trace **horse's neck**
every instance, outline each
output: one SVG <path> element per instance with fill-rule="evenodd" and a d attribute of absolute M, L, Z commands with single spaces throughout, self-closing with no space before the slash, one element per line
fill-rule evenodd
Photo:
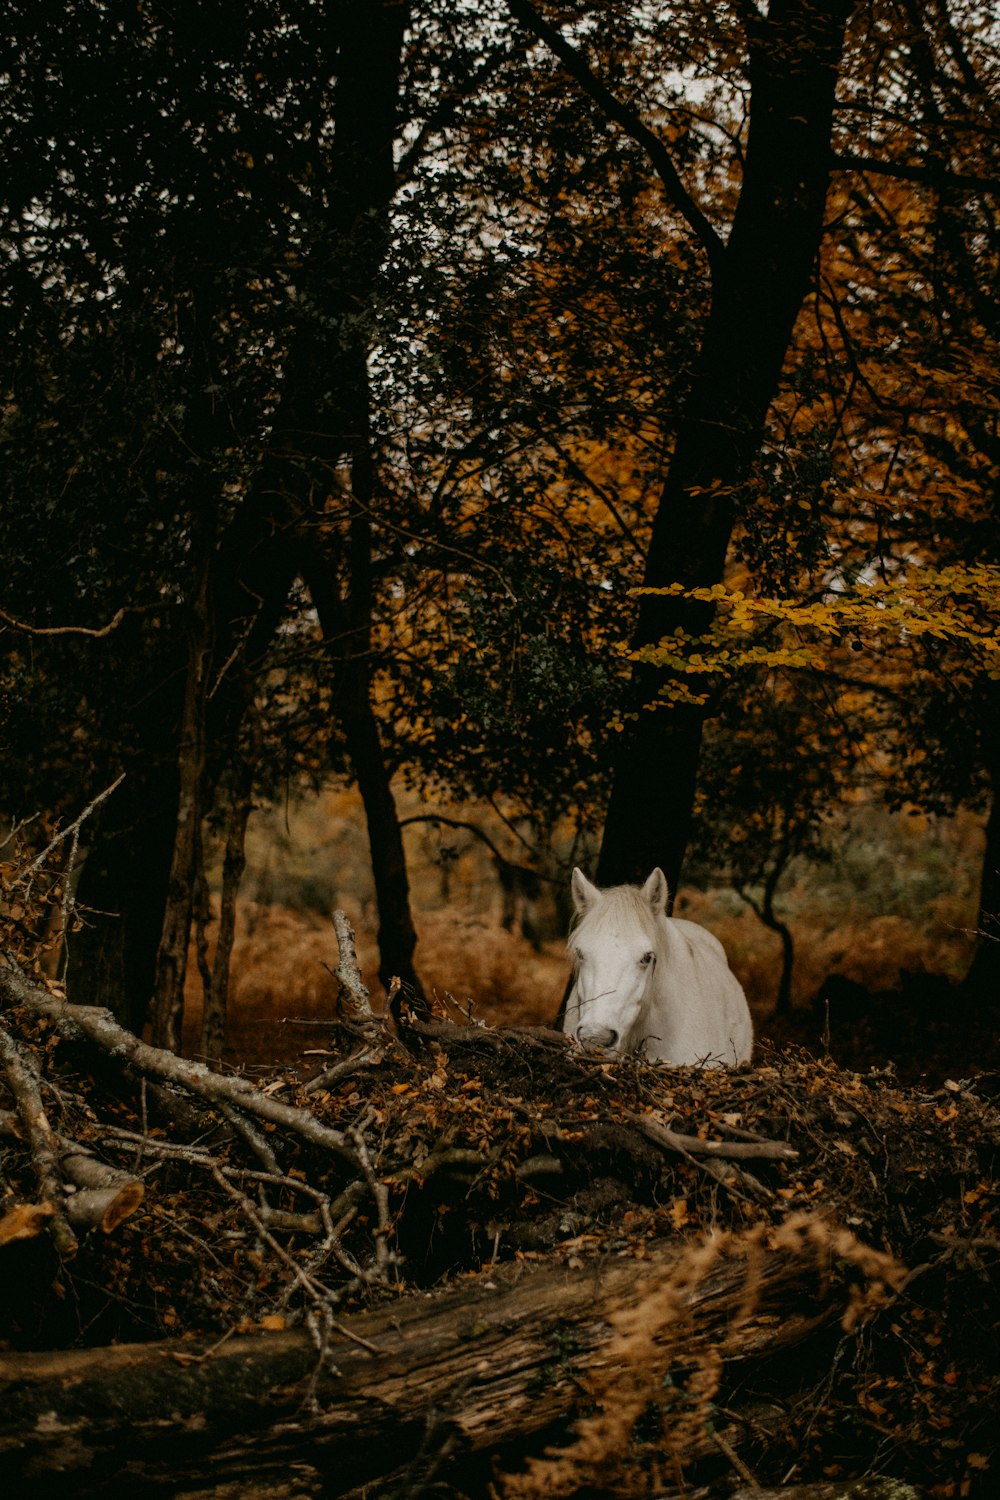
<path fill-rule="evenodd" d="M 677 919 L 662 915 L 657 920 L 657 931 L 661 948 L 661 958 L 673 967 L 679 965 L 683 966 L 691 962 L 690 948 L 683 931 L 684 924 Z"/>
<path fill-rule="evenodd" d="M 644 1024 L 654 1023 L 663 1044 L 669 1050 L 676 1046 L 688 1046 L 692 1033 L 698 1033 L 701 1026 L 701 1008 L 698 1002 L 700 985 L 695 958 L 685 932 L 688 923 L 664 916 L 658 919 L 657 925 L 660 942 L 660 952 L 647 995 Z"/>

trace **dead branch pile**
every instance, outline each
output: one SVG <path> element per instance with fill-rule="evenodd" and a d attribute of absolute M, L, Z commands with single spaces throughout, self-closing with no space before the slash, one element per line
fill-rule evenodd
<path fill-rule="evenodd" d="M 555 1033 L 428 1022 L 394 1031 L 372 1016 L 334 1022 L 314 1076 L 292 1070 L 253 1082 L 159 1052 L 118 1027 L 106 1013 L 75 1007 L 9 962 L 0 974 L 0 1336 L 8 1345 L 0 1473 L 44 1472 L 53 1450 L 37 1425 L 69 1380 L 33 1350 L 181 1338 L 146 1365 L 203 1374 L 151 1388 L 146 1418 L 135 1412 L 136 1472 L 153 1489 L 158 1471 L 138 1435 L 168 1409 L 204 1435 L 191 1441 L 191 1483 L 210 1436 L 236 1476 L 297 1453 L 303 1467 L 297 1494 L 340 1493 L 378 1477 L 358 1469 L 331 1488 L 349 1432 L 370 1436 L 383 1494 L 416 1492 L 432 1472 L 438 1494 L 483 1495 L 492 1464 L 501 1495 L 653 1494 L 723 1474 L 759 1483 L 872 1472 L 916 1480 L 935 1496 L 990 1494 L 997 1457 L 992 1415 L 1000 1390 L 997 1313 L 1000 1117 L 985 1093 L 954 1082 L 928 1093 L 898 1089 L 888 1076 L 844 1073 L 805 1056 L 772 1056 L 744 1073 L 678 1070 L 582 1055 Z M 51 1430 L 79 1421 L 95 1447 L 76 1434 L 58 1453 L 76 1493 L 100 1493 L 103 1455 L 120 1446 L 80 1395 L 107 1356 L 81 1348 L 70 1384 L 82 1404 Z M 210 1370 L 227 1371 L 221 1388 L 233 1394 L 233 1344 L 264 1369 L 243 1416 L 213 1426 Z M 493 1331 L 471 1367 L 461 1358 L 483 1319 Z M 537 1312 L 529 1346 L 519 1341 L 519 1307 Z M 392 1344 L 391 1331 L 420 1326 L 408 1353 Z M 75 1201 L 94 1191 L 111 1195 L 82 1215 Z M 32 1445 L 16 1438 L 17 1421 L 32 1423 Z M 509 1298 L 493 1324 L 490 1299 Z"/>

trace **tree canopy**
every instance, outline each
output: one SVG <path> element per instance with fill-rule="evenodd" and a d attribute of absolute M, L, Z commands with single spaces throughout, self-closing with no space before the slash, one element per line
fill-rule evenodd
<path fill-rule="evenodd" d="M 365 801 L 380 912 L 383 972 L 421 996 L 395 787 L 404 777 L 427 794 L 489 799 L 510 819 L 604 835 L 599 879 L 628 879 L 661 863 L 676 885 L 690 833 L 728 869 L 746 801 L 772 854 L 790 828 L 814 831 L 822 802 L 839 796 L 844 722 L 896 801 L 992 807 L 1000 769 L 997 676 L 997 173 L 998 35 L 974 4 L 805 0 L 609 9 L 508 3 L 254 1 L 235 17 L 222 6 L 132 9 L 69 3 L 56 19 L 27 4 L 7 8 L 0 219 L 4 476 L 0 520 L 4 813 L 65 819 L 126 770 L 92 830 L 79 898 L 97 912 L 76 951 L 78 995 L 142 1009 L 152 997 L 159 1041 L 173 1041 L 209 826 L 238 841 L 253 796 L 292 778 L 354 777 Z M 992 817 L 981 922 L 994 935 L 1000 833 Z M 723 731 L 747 776 L 718 774 Z"/>

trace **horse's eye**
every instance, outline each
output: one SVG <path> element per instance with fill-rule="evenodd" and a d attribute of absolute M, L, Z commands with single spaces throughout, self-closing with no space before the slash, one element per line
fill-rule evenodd
<path fill-rule="evenodd" d="M 651 951 L 646 953 L 640 958 L 640 967 L 648 967 L 653 963 L 655 955 Z"/>

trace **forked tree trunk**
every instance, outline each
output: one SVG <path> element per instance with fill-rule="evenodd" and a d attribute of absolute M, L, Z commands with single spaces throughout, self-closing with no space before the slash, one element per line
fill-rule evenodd
<path fill-rule="evenodd" d="M 777 886 L 787 863 L 782 860 L 775 863 L 765 879 L 762 898 L 759 902 L 749 894 L 745 888 L 737 884 L 735 888 L 740 896 L 751 908 L 765 927 L 780 937 L 782 960 L 773 1014 L 780 1016 L 790 1015 L 792 1008 L 792 982 L 794 967 L 794 939 L 790 928 L 776 913 L 774 903 Z"/>

